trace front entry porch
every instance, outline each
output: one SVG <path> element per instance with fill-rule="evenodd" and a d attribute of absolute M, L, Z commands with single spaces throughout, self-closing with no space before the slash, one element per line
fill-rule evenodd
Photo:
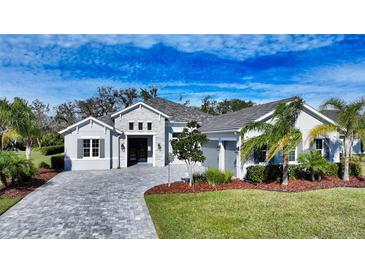
<path fill-rule="evenodd" d="M 127 136 L 127 147 L 126 151 L 127 167 L 129 167 L 138 164 L 153 164 L 153 136 L 151 135 L 131 135 Z"/>

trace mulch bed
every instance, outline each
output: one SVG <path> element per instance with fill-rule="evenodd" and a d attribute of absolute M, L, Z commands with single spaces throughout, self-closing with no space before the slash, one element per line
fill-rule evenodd
<path fill-rule="evenodd" d="M 319 181 L 314 182 L 303 180 L 290 180 L 288 186 L 284 186 L 277 182 L 264 183 L 256 184 L 237 179 L 228 184 L 223 184 L 211 185 L 207 183 L 198 183 L 190 187 L 186 182 L 175 182 L 170 184 L 163 184 L 153 187 L 145 192 L 145 195 L 158 194 L 188 193 L 207 192 L 235 189 L 256 189 L 269 191 L 286 192 L 301 192 L 313 190 L 334 188 L 338 187 L 342 187 L 365 188 L 365 179 L 363 178 L 351 177 L 349 182 L 345 182 L 337 177 L 328 176 Z"/>
<path fill-rule="evenodd" d="M 0 197 L 12 197 L 19 196 L 22 198 L 39 187 L 44 184 L 59 173 L 61 171 L 53 170 L 55 169 L 50 169 L 40 168 L 36 176 L 32 178 L 29 182 L 23 182 L 21 183 L 8 186 L 8 188 L 0 190 Z"/>

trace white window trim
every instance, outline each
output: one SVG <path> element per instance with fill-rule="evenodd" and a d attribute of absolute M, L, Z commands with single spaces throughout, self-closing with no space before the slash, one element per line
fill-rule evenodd
<path fill-rule="evenodd" d="M 317 151 L 321 151 L 321 155 L 322 157 L 326 156 L 323 154 L 325 153 L 324 150 L 324 138 L 317 138 L 315 139 L 314 150 Z M 322 144 L 322 149 L 318 149 L 316 148 L 316 144 L 317 140 L 321 140 Z"/>
<path fill-rule="evenodd" d="M 146 129 L 147 131 L 152 131 L 153 129 L 153 125 L 152 121 L 146 121 Z M 151 129 L 149 130 L 148 128 L 148 124 L 151 123 Z"/>
<path fill-rule="evenodd" d="M 83 155 L 82 159 L 90 160 L 95 159 L 101 159 L 100 156 L 100 138 L 93 138 L 89 139 L 87 138 L 83 138 L 83 140 L 89 140 L 90 142 L 90 146 L 89 150 L 90 156 L 88 157 L 86 156 L 85 158 L 84 153 L 84 144 L 83 147 Z M 92 151 L 93 149 L 92 144 L 92 140 L 99 140 L 98 147 L 98 154 L 97 158 L 96 156 L 92 156 Z"/>

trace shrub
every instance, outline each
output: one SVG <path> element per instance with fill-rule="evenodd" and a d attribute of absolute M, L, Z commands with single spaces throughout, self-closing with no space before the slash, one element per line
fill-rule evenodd
<path fill-rule="evenodd" d="M 200 183 L 205 182 L 207 181 L 206 177 L 204 173 L 195 172 L 194 174 L 193 172 L 193 182 L 196 183 Z"/>
<path fill-rule="evenodd" d="M 233 173 L 232 171 L 228 170 L 227 170 L 223 172 L 224 176 L 224 183 L 230 183 L 232 181 Z"/>
<path fill-rule="evenodd" d="M 51 157 L 51 167 L 55 169 L 62 170 L 64 169 L 64 156 L 63 154 L 61 155 L 56 155 Z"/>
<path fill-rule="evenodd" d="M 339 167 L 337 163 L 328 163 L 327 168 L 326 166 L 326 171 L 324 173 L 325 175 L 330 176 L 339 176 Z"/>
<path fill-rule="evenodd" d="M 11 152 L 0 152 L 0 176 L 3 183 L 6 183 L 5 177 L 10 178 L 14 182 L 20 182 L 28 179 L 35 175 L 37 170 L 36 169 L 31 161 L 23 159 L 23 158 L 16 154 Z"/>
<path fill-rule="evenodd" d="M 327 170 L 327 166 L 328 164 L 327 160 L 323 157 L 319 151 L 315 151 L 309 150 L 299 154 L 298 159 L 299 165 L 310 172 L 310 177 L 312 181 L 314 181 L 316 176 L 319 180 L 321 180 L 321 176 L 325 174 Z"/>
<path fill-rule="evenodd" d="M 44 147 L 40 148 L 40 152 L 44 155 L 52 155 L 62 153 L 64 152 L 64 146 L 62 145 L 58 145 L 56 146 L 52 146 Z"/>
<path fill-rule="evenodd" d="M 282 176 L 282 166 L 280 165 L 269 165 L 265 166 L 251 166 L 247 168 L 246 179 L 253 182 L 258 183 L 268 182 L 275 181 L 280 181 Z"/>
<path fill-rule="evenodd" d="M 351 176 L 355 176 L 357 177 L 362 176 L 362 168 L 360 164 L 361 163 L 355 162 L 350 162 L 349 167 L 349 175 Z M 342 179 L 344 172 L 344 163 L 342 162 L 340 163 L 338 163 L 338 171 L 339 177 L 341 177 Z"/>
<path fill-rule="evenodd" d="M 207 182 L 210 184 L 215 184 L 224 183 L 225 179 L 225 175 L 224 172 L 223 172 L 217 168 L 209 168 L 205 173 L 206 179 L 207 177 Z"/>
<path fill-rule="evenodd" d="M 41 162 L 40 163 L 38 167 L 40 168 L 44 168 L 49 169 L 50 167 L 51 166 L 47 163 L 43 161 Z"/>

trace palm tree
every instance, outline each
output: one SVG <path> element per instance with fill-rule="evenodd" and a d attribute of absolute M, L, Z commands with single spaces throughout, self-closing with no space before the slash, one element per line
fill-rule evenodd
<path fill-rule="evenodd" d="M 298 156 L 298 161 L 299 165 L 309 170 L 310 172 L 311 177 L 311 181 L 315 181 L 315 177 L 317 174 L 319 182 L 321 179 L 321 175 L 325 173 L 327 169 L 328 165 L 328 161 L 323 157 L 319 151 L 317 151 L 309 150 L 302 153 Z"/>
<path fill-rule="evenodd" d="M 349 181 L 349 165 L 351 153 L 351 149 L 355 138 L 359 138 L 365 141 L 365 119 L 363 115 L 363 112 L 365 108 L 365 98 L 362 98 L 356 101 L 347 104 L 344 100 L 336 98 L 331 98 L 323 103 L 320 107 L 321 111 L 326 110 L 330 107 L 333 109 L 338 111 L 338 120 L 336 125 L 329 124 L 325 124 L 314 127 L 309 134 L 308 138 L 310 141 L 314 141 L 314 139 L 321 135 L 326 135 L 329 133 L 337 131 L 341 135 L 344 137 L 344 170 L 343 181 Z"/>
<path fill-rule="evenodd" d="M 252 122 L 243 127 L 241 131 L 241 138 L 242 142 L 241 149 L 241 157 L 242 161 L 246 161 L 251 154 L 265 146 L 270 147 L 266 156 L 266 161 L 270 160 L 281 151 L 283 152 L 283 168 L 282 185 L 288 185 L 289 177 L 289 153 L 302 141 L 302 135 L 299 129 L 295 129 L 295 124 L 302 108 L 304 103 L 301 98 L 296 97 L 290 103 L 279 103 L 272 114 L 271 123 L 267 123 L 263 121 Z M 258 131 L 262 134 L 245 140 L 245 134 L 251 131 Z"/>
<path fill-rule="evenodd" d="M 26 159 L 29 160 L 31 156 L 31 148 L 34 140 L 40 133 L 37 123 L 36 118 L 27 102 L 23 99 L 16 97 L 11 104 L 4 100 L 0 101 L 0 111 L 3 117 L 4 124 L 13 130 L 14 130 L 21 136 L 25 143 L 26 149 Z"/>
<path fill-rule="evenodd" d="M 145 102 L 147 100 L 149 99 L 157 97 L 157 93 L 158 91 L 157 87 L 153 86 L 152 86 L 148 89 L 150 90 L 144 89 L 146 88 L 141 88 L 140 94 L 140 98 L 141 96 Z"/>

